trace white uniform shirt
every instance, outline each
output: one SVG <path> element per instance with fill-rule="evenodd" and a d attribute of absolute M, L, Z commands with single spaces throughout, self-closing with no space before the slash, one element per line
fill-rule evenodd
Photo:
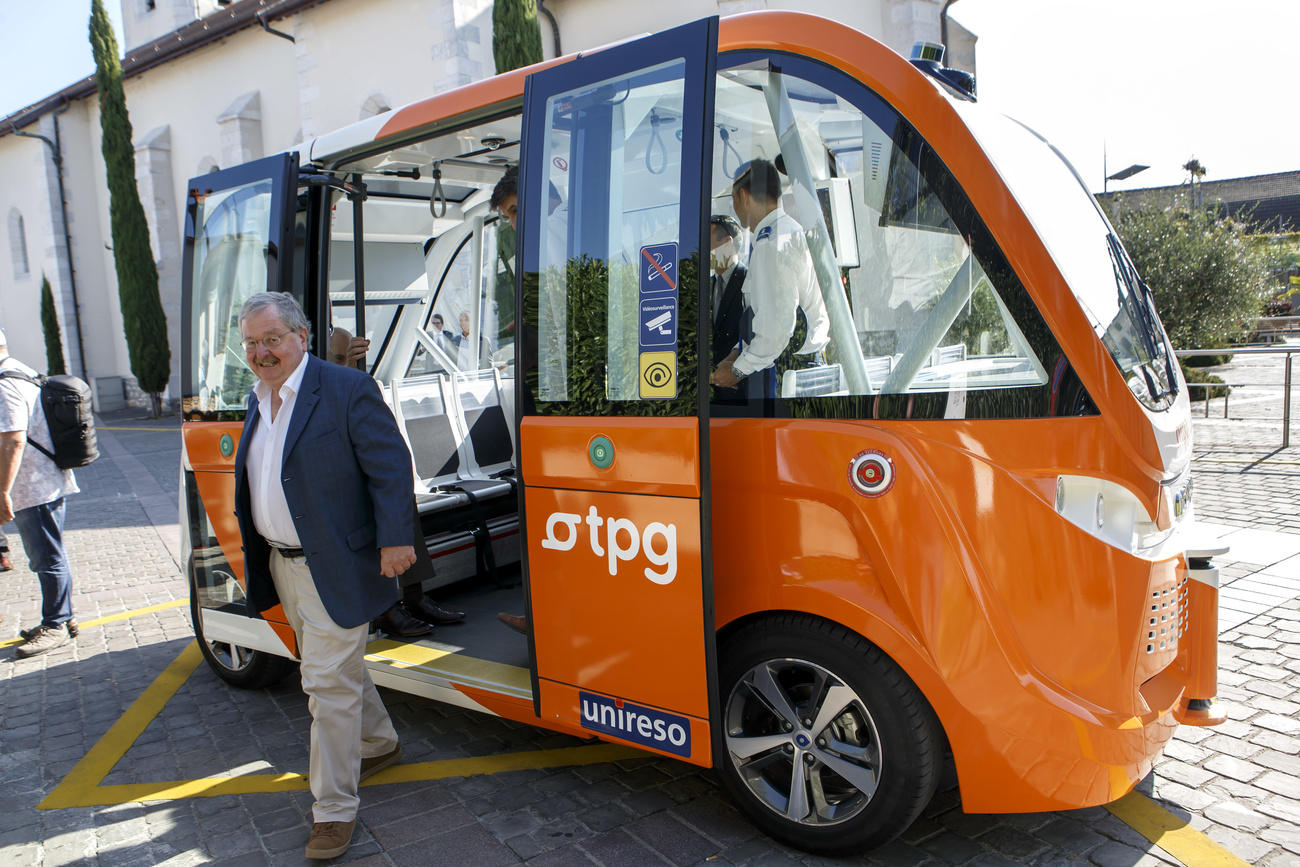
<path fill-rule="evenodd" d="M 824 349 L 829 341 L 829 322 L 802 227 L 779 206 L 757 224 L 747 267 L 747 275 L 742 288 L 747 307 L 753 310 L 753 339 L 745 344 L 733 367 L 737 376 L 748 375 L 771 365 L 786 348 L 794 331 L 797 308 L 803 309 L 808 328 L 805 344 L 796 351 L 800 354 L 810 354 Z"/>
<path fill-rule="evenodd" d="M 22 380 L 7 377 L 0 380 L 0 431 L 7 432 L 21 431 L 25 433 L 28 443 L 21 456 L 19 468 L 10 495 L 15 511 L 56 501 L 60 498 L 79 491 L 73 471 L 59 469 L 52 459 L 30 444 L 33 440 L 52 452 L 53 448 L 40 399 L 40 387 Z M 32 376 L 37 375 L 33 369 L 10 357 L 0 360 L 0 369 L 11 369 Z"/>
<path fill-rule="evenodd" d="M 246 462 L 254 527 L 271 544 L 283 547 L 301 547 L 301 542 L 284 494 L 280 475 L 287 432 L 308 361 L 309 355 L 305 354 L 299 364 L 280 388 L 281 407 L 272 420 L 272 396 L 270 387 L 260 379 L 253 389 L 258 402 L 259 421 L 249 446 Z"/>

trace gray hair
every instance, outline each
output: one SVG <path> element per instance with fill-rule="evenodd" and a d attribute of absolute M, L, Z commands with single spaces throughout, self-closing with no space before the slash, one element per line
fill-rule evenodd
<path fill-rule="evenodd" d="M 241 326 L 245 319 L 267 308 L 274 308 L 285 326 L 294 331 L 306 329 L 310 341 L 311 331 L 310 323 L 300 304 L 291 294 L 275 291 L 253 294 L 242 306 L 237 320 Z"/>

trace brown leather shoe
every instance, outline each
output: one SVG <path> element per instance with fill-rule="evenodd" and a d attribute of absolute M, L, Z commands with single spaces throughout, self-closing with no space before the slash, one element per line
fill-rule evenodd
<path fill-rule="evenodd" d="M 527 617 L 501 612 L 497 614 L 498 620 L 513 630 L 522 634 L 527 634 L 529 629 Z"/>
<path fill-rule="evenodd" d="M 348 850 L 355 825 L 355 820 L 346 822 L 314 822 L 311 834 L 304 853 L 306 858 L 320 860 L 336 858 L 342 855 Z"/>
<path fill-rule="evenodd" d="M 399 743 L 393 750 L 383 755 L 367 758 L 362 757 L 359 782 L 364 780 L 395 763 L 401 757 L 401 747 Z"/>

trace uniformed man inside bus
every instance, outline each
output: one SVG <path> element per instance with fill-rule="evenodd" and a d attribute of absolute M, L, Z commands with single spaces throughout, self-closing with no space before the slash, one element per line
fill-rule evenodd
<path fill-rule="evenodd" d="M 740 330 L 741 350 L 735 360 L 720 362 L 711 376 L 712 384 L 735 388 L 739 382 L 761 371 L 763 380 L 746 385 L 750 397 L 774 397 L 779 391 L 778 379 L 781 372 L 820 364 L 829 338 L 829 322 L 803 229 L 780 205 L 781 183 L 777 167 L 766 159 L 755 159 L 743 165 L 733 182 L 733 207 L 741 223 L 753 233 L 748 263 L 748 273 L 743 286 L 745 309 Z"/>

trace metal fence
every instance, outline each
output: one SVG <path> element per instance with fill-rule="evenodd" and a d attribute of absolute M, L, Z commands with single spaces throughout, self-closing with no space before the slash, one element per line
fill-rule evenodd
<path fill-rule="evenodd" d="M 1241 357 L 1264 356 L 1281 356 L 1283 360 L 1281 382 L 1267 381 L 1277 374 L 1264 371 L 1260 365 L 1249 365 L 1247 369 L 1232 370 L 1232 364 L 1220 369 L 1200 368 L 1224 378 L 1224 383 L 1188 383 L 1190 396 L 1195 402 L 1198 388 L 1204 402 L 1204 417 L 1209 419 L 1213 389 L 1227 387 L 1229 392 L 1223 396 L 1223 419 L 1229 419 L 1230 393 L 1232 389 L 1269 390 L 1280 389 L 1281 416 L 1254 413 L 1254 403 L 1268 403 L 1267 399 L 1250 398 L 1246 413 L 1231 418 L 1256 422 L 1281 422 L 1281 448 L 1289 447 L 1293 357 L 1300 352 L 1300 345 L 1291 344 L 1282 346 L 1256 346 L 1222 349 L 1196 349 L 1176 351 L 1176 355 L 1183 358 L 1196 357 L 1231 356 L 1234 361 Z"/>

